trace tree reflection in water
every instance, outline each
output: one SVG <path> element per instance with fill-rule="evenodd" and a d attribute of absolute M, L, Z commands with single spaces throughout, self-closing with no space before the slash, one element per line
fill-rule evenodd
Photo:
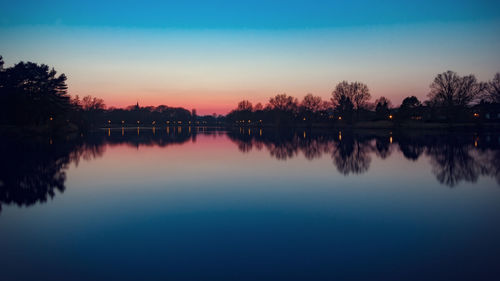
<path fill-rule="evenodd" d="M 66 171 L 71 163 L 78 165 L 81 160 L 89 161 L 103 155 L 107 144 L 113 145 L 123 144 L 135 147 L 143 146 L 158 146 L 162 147 L 173 144 L 179 144 L 189 141 L 196 141 L 195 135 L 187 130 L 173 130 L 169 133 L 147 130 L 134 130 L 115 131 L 108 130 L 87 136 L 78 135 L 54 138 L 56 137 L 15 139 L 4 137 L 0 138 L 0 186 L 0 213 L 2 204 L 14 204 L 18 206 L 30 206 L 37 203 L 43 203 L 55 196 L 57 192 L 61 193 L 65 191 Z"/>
<path fill-rule="evenodd" d="M 44 202 L 65 190 L 66 172 L 71 163 L 78 165 L 81 160 L 88 161 L 103 155 L 107 145 L 126 145 L 137 148 L 141 146 L 152 146 L 163 147 L 197 141 L 197 134 L 211 135 L 215 138 L 227 136 L 245 154 L 255 149 L 259 150 L 266 149 L 271 157 L 285 161 L 301 154 L 310 161 L 329 154 L 337 170 L 343 175 L 360 174 L 368 172 L 373 156 L 385 160 L 398 150 L 408 161 L 415 161 L 424 155 L 429 158 L 432 172 L 440 183 L 452 188 L 462 182 L 475 182 L 482 176 L 493 177 L 500 184 L 500 136 L 496 133 L 452 133 L 392 132 L 380 131 L 368 132 L 324 130 L 290 130 L 252 129 L 244 128 L 228 131 L 202 127 L 190 128 L 170 127 L 159 129 L 107 130 L 86 136 L 75 136 L 62 138 L 18 139 L 0 138 L 0 211 L 2 204 L 14 204 L 18 206 L 27 206 Z"/>
<path fill-rule="evenodd" d="M 453 187 L 462 182 L 476 182 L 480 176 L 490 176 L 495 178 L 500 186 L 500 139 L 497 133 L 482 133 L 480 137 L 477 133 L 465 132 L 456 133 L 450 132 L 443 133 L 435 132 L 404 131 L 400 132 L 376 131 L 372 132 L 356 131 L 294 130 L 278 131 L 269 129 L 259 131 L 259 134 L 244 134 L 236 130 L 228 132 L 229 138 L 238 145 L 241 151 L 245 153 L 250 151 L 252 146 L 262 144 L 269 152 L 270 156 L 280 160 L 285 160 L 295 157 L 301 152 L 307 160 L 312 160 L 320 157 L 324 154 L 330 154 L 334 164 L 339 172 L 344 175 L 365 173 L 369 170 L 373 154 L 382 159 L 390 157 L 394 150 L 398 149 L 406 160 L 416 161 L 424 154 L 429 157 L 432 171 L 438 181 L 446 186 Z"/>
<path fill-rule="evenodd" d="M 63 192 L 65 189 L 65 184 L 66 176 L 65 171 L 72 159 L 79 154 L 75 152 L 82 144 L 64 142 L 59 144 L 52 139 L 36 140 L 31 141 L 25 140 L 10 140 L 3 138 L 0 141 L 0 152 L 2 156 L 0 163 L 1 174 L 0 179 L 0 209 L 2 204 L 15 204 L 19 206 L 29 206 L 38 202 L 45 202 L 49 198 L 54 197 L 56 191 Z"/>

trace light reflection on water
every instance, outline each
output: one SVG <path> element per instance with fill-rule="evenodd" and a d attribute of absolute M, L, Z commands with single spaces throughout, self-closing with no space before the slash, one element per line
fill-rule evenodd
<path fill-rule="evenodd" d="M 432 132 L 281 130 L 239 128 L 228 131 L 205 127 L 175 127 L 108 129 L 88 135 L 42 138 L 33 140 L 1 138 L 1 142 L 0 217 L 1 280 L 65 279 L 79 271 L 82 280 L 99 276 L 127 279 L 146 277 L 153 279 L 195 280 L 316 279 L 330 280 L 335 278 L 360 280 L 377 276 L 385 280 L 472 278 L 479 281 L 500 273 L 495 264 L 500 252 L 500 206 L 500 139 L 497 133 L 464 132 L 443 134 Z M 28 265 L 33 271 L 22 270 Z"/>

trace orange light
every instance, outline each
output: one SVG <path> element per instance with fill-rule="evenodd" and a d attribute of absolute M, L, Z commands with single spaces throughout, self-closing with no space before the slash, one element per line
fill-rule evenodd
<path fill-rule="evenodd" d="M 50 117 L 49 120 L 52 121 L 53 121 L 53 117 Z"/>
<path fill-rule="evenodd" d="M 306 121 L 306 118 L 304 116 L 303 121 Z"/>
<path fill-rule="evenodd" d="M 342 117 L 340 116 L 339 115 L 338 120 L 342 120 Z"/>
<path fill-rule="evenodd" d="M 474 113 L 473 116 L 477 118 L 478 116 L 479 118 L 479 114 L 478 113 Z"/>
<path fill-rule="evenodd" d="M 393 119 L 393 116 L 391 115 L 389 115 L 389 119 Z"/>

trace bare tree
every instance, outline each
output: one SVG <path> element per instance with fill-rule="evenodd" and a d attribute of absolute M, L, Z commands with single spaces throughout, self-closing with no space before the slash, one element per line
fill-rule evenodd
<path fill-rule="evenodd" d="M 301 103 L 301 107 L 305 110 L 309 112 L 317 112 L 321 110 L 323 105 L 323 102 L 321 97 L 319 96 L 313 96 L 315 95 L 308 93 L 303 99 Z"/>
<path fill-rule="evenodd" d="M 392 102 L 387 98 L 383 96 L 382 96 L 375 101 L 375 106 L 379 105 L 379 104 L 388 108 L 392 108 Z"/>
<path fill-rule="evenodd" d="M 260 102 L 256 104 L 253 109 L 255 111 L 259 111 L 263 110 L 263 107 L 262 102 L 261 104 Z"/>
<path fill-rule="evenodd" d="M 432 104 L 448 107 L 465 107 L 474 101 L 486 88 L 486 83 L 478 82 L 476 78 L 473 74 L 462 77 L 455 72 L 451 71 L 447 71 L 436 76 L 433 82 L 430 86 L 430 92 L 428 95 Z"/>
<path fill-rule="evenodd" d="M 430 92 L 428 95 L 430 105 L 442 107 L 446 109 L 446 116 L 449 122 L 458 117 L 465 107 L 476 101 L 487 88 L 487 84 L 482 82 L 478 82 L 475 76 L 471 74 L 463 77 L 459 76 L 456 72 L 451 71 L 447 71 L 436 76 L 433 82 L 430 86 Z"/>
<path fill-rule="evenodd" d="M 100 111 L 105 109 L 106 107 L 104 103 L 104 100 L 96 97 L 93 97 L 89 95 L 86 95 L 81 101 L 81 105 L 83 109 L 83 110 L 90 111 Z"/>
<path fill-rule="evenodd" d="M 488 85 L 487 94 L 487 99 L 492 102 L 496 103 L 500 103 L 500 73 L 496 73 L 493 79 L 494 80 L 489 81 Z"/>
<path fill-rule="evenodd" d="M 351 85 L 353 94 L 353 98 L 352 100 L 356 110 L 358 110 L 365 107 L 367 103 L 370 99 L 371 97 L 368 86 L 366 84 L 359 82 L 352 82 Z"/>
<path fill-rule="evenodd" d="M 253 107 L 251 102 L 247 100 L 244 100 L 238 103 L 238 105 L 237 110 L 242 111 L 252 111 L 252 109 Z"/>
<path fill-rule="evenodd" d="M 331 101 L 334 107 L 338 106 L 343 98 L 347 98 L 352 101 L 352 97 L 350 84 L 346 81 L 341 81 L 343 82 L 338 83 L 332 93 L 332 96 Z"/>
<path fill-rule="evenodd" d="M 285 94 L 279 94 L 274 97 L 269 99 L 269 103 L 273 109 L 275 109 L 285 111 L 294 111 L 297 109 L 298 105 L 298 101 L 295 97 L 289 96 Z"/>
<path fill-rule="evenodd" d="M 346 81 L 342 81 L 336 85 L 335 89 L 332 93 L 332 98 L 331 100 L 334 106 L 338 105 L 343 96 L 349 99 L 354 104 L 354 109 L 358 110 L 364 108 L 371 97 L 368 86 L 366 84 L 359 82 L 352 82 L 350 83 Z"/>

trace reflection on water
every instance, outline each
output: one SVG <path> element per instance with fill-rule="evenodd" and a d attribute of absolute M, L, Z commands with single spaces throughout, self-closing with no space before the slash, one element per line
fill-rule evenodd
<path fill-rule="evenodd" d="M 0 211 L 1 209 L 1 204 L 15 204 L 19 206 L 28 206 L 38 203 L 42 203 L 55 196 L 56 191 L 63 192 L 66 188 L 65 186 L 66 176 L 65 172 L 71 162 L 77 164 L 82 159 L 89 160 L 102 155 L 105 147 L 100 144 L 94 143 L 73 137 L 71 141 L 65 140 L 59 140 L 55 141 L 53 138 L 28 140 L 29 139 L 10 139 L 2 138 L 0 141 L 0 153 L 2 157 L 0 161 Z"/>
<path fill-rule="evenodd" d="M 398 151 L 407 161 L 416 161 L 423 153 L 431 158 L 430 164 L 437 180 L 446 186 L 453 187 L 463 181 L 475 183 L 481 175 L 495 177 L 500 186 L 500 139 L 498 134 L 490 133 L 453 133 L 441 134 L 434 132 L 383 132 L 343 131 L 333 132 L 317 131 L 311 132 L 301 131 L 268 131 L 264 133 L 255 134 L 251 132 L 246 135 L 241 129 L 239 133 L 233 131 L 228 133 L 229 137 L 237 144 L 241 152 L 249 153 L 254 147 L 259 150 L 265 147 L 271 156 L 280 160 L 286 160 L 296 156 L 301 152 L 309 161 L 320 157 L 324 154 L 330 154 L 334 164 L 340 174 L 346 175 L 366 173 L 369 169 L 373 157 L 385 159 L 391 156 L 394 151 Z"/>
<path fill-rule="evenodd" d="M 171 126 L 167 128 L 106 129 L 85 135 L 32 139 L 12 139 L 0 137 L 0 247 L 0 280 L 399 280 L 494 280 L 500 274 L 497 263 L 500 250 L 499 134 L 495 132 L 467 132 L 443 134 L 436 132 L 276 130 L 248 128 L 221 130 L 212 128 Z"/>
<path fill-rule="evenodd" d="M 440 134 L 435 132 L 346 131 L 304 130 L 281 130 L 241 128 L 227 131 L 214 128 L 198 127 L 169 127 L 146 129 L 108 129 L 85 136 L 81 135 L 63 138 L 33 139 L 0 139 L 0 211 L 2 204 L 14 204 L 20 206 L 28 206 L 38 203 L 42 203 L 55 196 L 56 192 L 65 192 L 66 171 L 71 163 L 77 165 L 81 160 L 90 161 L 105 154 L 106 145 L 125 145 L 133 147 L 148 146 L 162 147 L 196 141 L 199 134 L 228 139 L 235 144 L 242 153 L 251 153 L 253 149 L 260 151 L 265 149 L 271 157 L 284 161 L 302 154 L 307 160 L 312 161 L 325 155 L 330 155 L 332 163 L 340 174 L 347 176 L 366 173 L 370 168 L 374 156 L 383 160 L 392 157 L 401 157 L 409 161 L 417 161 L 423 154 L 430 158 L 429 167 L 439 183 L 452 188 L 463 182 L 475 183 L 481 176 L 494 177 L 500 186 L 500 136 L 495 133 L 481 133 L 469 132 Z"/>

